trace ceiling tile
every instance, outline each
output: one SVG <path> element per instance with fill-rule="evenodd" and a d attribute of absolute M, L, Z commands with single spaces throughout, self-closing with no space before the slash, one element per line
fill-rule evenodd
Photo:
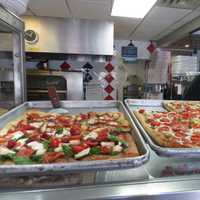
<path fill-rule="evenodd" d="M 72 11 L 73 17 L 91 19 L 97 19 L 101 20 L 106 19 L 109 17 L 110 17 L 112 2 L 112 0 L 67 0 Z"/>
<path fill-rule="evenodd" d="M 141 20 L 142 19 L 133 19 L 114 17 L 112 17 L 113 22 L 114 20 L 115 33 L 114 35 L 116 39 L 129 39 L 129 36 L 132 30 L 138 25 Z"/>
<path fill-rule="evenodd" d="M 180 20 L 176 23 L 172 25 L 165 30 L 163 31 L 154 38 L 157 40 L 171 33 L 171 32 L 176 30 L 182 26 L 190 22 L 194 19 L 200 16 L 200 11 L 197 10 L 190 13 L 190 14 L 184 17 L 184 18 Z"/>
<path fill-rule="evenodd" d="M 66 5 L 65 0 L 30 0 L 28 7 L 32 10 L 32 12 L 38 16 L 42 16 L 59 17 L 70 17 L 70 13 Z"/>
<path fill-rule="evenodd" d="M 181 9 L 171 8 L 160 7 L 156 6 L 156 7 L 152 9 L 148 16 L 139 27 L 132 35 L 133 39 L 137 38 L 142 39 L 146 39 L 150 40 L 155 38 L 154 37 L 164 30 L 168 28 L 173 25 L 176 21 L 180 19 L 190 12 L 190 10 Z"/>

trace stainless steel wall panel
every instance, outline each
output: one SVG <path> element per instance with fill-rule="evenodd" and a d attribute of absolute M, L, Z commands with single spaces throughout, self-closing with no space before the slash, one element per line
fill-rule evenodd
<path fill-rule="evenodd" d="M 26 30 L 30 29 L 35 31 L 39 37 L 39 41 L 34 44 L 26 44 L 26 51 L 33 52 L 39 52 L 60 53 L 92 55 L 113 55 L 114 26 L 113 22 L 92 20 L 80 19 L 66 19 L 62 18 L 40 17 L 25 16 L 23 17 L 26 26 Z"/>

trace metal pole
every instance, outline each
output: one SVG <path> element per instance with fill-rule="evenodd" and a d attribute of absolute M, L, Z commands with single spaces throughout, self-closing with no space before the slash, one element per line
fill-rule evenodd
<path fill-rule="evenodd" d="M 25 101 L 26 99 L 25 91 L 26 91 L 25 77 L 24 62 L 24 46 L 23 33 L 19 33 L 13 32 L 12 37 L 13 35 L 13 59 L 14 77 L 14 91 L 15 97 L 14 102 L 15 100 L 15 105 L 18 105 Z"/>

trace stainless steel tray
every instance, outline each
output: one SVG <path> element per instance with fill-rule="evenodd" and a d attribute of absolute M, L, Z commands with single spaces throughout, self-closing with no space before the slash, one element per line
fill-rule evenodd
<path fill-rule="evenodd" d="M 134 114 L 133 111 L 137 109 L 142 107 L 146 109 L 146 110 L 157 111 L 162 111 L 166 110 L 162 107 L 162 104 L 163 100 L 151 100 L 133 99 L 126 99 L 125 102 L 125 104 L 129 112 L 137 126 L 143 135 L 145 139 L 149 144 L 152 149 L 160 156 L 168 157 L 195 158 L 199 158 L 200 154 L 200 148 L 168 148 L 159 146 L 154 142 L 146 131 L 141 124 L 137 118 Z"/>
<path fill-rule="evenodd" d="M 62 101 L 61 106 L 69 111 L 70 114 L 73 114 L 82 112 L 95 111 L 99 112 L 104 111 L 118 111 L 123 112 L 126 118 L 130 123 L 132 127 L 132 135 L 135 141 L 139 151 L 140 156 L 136 157 L 119 159 L 111 160 L 87 161 L 80 161 L 69 163 L 44 164 L 24 165 L 0 165 L 0 175 L 11 174 L 15 175 L 26 174 L 36 174 L 40 173 L 43 174 L 62 173 L 66 173 L 95 170 L 109 170 L 114 169 L 133 168 L 138 167 L 142 165 L 148 161 L 149 157 L 149 152 L 143 139 L 128 112 L 125 107 L 121 102 L 115 101 Z M 32 102 L 26 102 L 10 111 L 0 117 L 0 128 L 4 126 L 5 124 L 19 116 L 29 108 L 38 108 L 47 111 L 52 109 L 51 103 L 47 101 L 41 101 L 39 102 L 36 101 Z"/>

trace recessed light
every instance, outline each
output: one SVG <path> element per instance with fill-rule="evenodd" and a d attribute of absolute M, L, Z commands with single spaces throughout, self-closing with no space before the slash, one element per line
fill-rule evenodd
<path fill-rule="evenodd" d="M 191 45 L 187 44 L 186 43 L 185 48 L 189 48 L 190 46 Z"/>
<path fill-rule="evenodd" d="M 125 17 L 136 18 L 144 18 L 144 17 L 154 5 L 155 4 L 157 0 L 114 0 L 114 1 L 111 14 L 113 16 Z"/>

